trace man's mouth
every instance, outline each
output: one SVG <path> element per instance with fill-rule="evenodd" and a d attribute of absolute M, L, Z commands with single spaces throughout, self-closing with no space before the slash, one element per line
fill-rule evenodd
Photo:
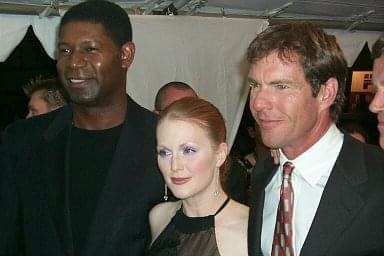
<path fill-rule="evenodd" d="M 85 81 L 84 79 L 69 79 L 70 82 L 75 84 L 80 83 L 86 82 Z"/>

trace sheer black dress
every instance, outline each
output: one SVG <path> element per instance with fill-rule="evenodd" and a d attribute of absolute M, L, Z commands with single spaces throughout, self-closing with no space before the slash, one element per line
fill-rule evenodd
<path fill-rule="evenodd" d="M 181 207 L 176 213 L 169 223 L 159 236 L 153 243 L 146 256 L 197 256 L 195 255 L 204 256 L 220 256 L 217 245 L 215 233 L 215 216 L 226 206 L 229 201 L 229 197 L 218 210 L 215 214 L 203 217 L 189 217 L 184 214 Z"/>

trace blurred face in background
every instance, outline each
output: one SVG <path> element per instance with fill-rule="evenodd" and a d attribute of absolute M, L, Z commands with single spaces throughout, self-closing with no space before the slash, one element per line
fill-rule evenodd
<path fill-rule="evenodd" d="M 51 111 L 47 103 L 43 98 L 43 96 L 44 92 L 41 90 L 36 90 L 31 96 L 28 105 L 28 111 L 29 111 L 26 117 L 27 118 L 47 113 L 47 112 Z"/>
<path fill-rule="evenodd" d="M 384 150 L 384 55 L 383 55 L 379 58 L 374 59 L 374 63 L 372 75 L 372 82 L 374 85 L 376 89 L 376 93 L 369 107 L 371 111 L 377 114 L 378 124 L 378 129 L 380 133 L 380 137 L 379 141 L 381 148 L 383 148 Z"/>
<path fill-rule="evenodd" d="M 177 100 L 187 97 L 197 97 L 196 93 L 192 90 L 183 90 L 175 88 L 169 88 L 166 92 L 163 99 L 163 100 L 161 104 L 161 108 L 157 111 L 159 112 L 163 110 L 172 103 Z"/>

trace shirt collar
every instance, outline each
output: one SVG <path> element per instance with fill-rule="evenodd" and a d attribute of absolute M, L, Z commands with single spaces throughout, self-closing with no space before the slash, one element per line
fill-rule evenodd
<path fill-rule="evenodd" d="M 312 186 L 324 186 L 329 176 L 339 154 L 343 141 L 343 134 L 338 129 L 335 124 L 332 124 L 324 135 L 314 144 L 308 149 L 296 158 L 292 160 L 288 160 L 284 154 L 280 149 L 280 162 L 279 173 L 281 173 L 282 167 L 286 161 L 292 162 L 295 167 L 293 174 L 302 178 Z"/>

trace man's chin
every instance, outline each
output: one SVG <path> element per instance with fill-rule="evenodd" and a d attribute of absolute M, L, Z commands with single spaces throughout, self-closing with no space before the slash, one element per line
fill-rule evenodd
<path fill-rule="evenodd" d="M 281 144 L 282 143 L 280 143 L 274 139 L 264 138 L 262 138 L 262 140 L 263 144 L 269 148 L 280 148 Z"/>
<path fill-rule="evenodd" d="M 76 105 L 84 107 L 94 107 L 99 106 L 98 102 L 93 99 L 83 99 L 75 98 L 77 99 L 73 99 L 72 102 Z"/>

